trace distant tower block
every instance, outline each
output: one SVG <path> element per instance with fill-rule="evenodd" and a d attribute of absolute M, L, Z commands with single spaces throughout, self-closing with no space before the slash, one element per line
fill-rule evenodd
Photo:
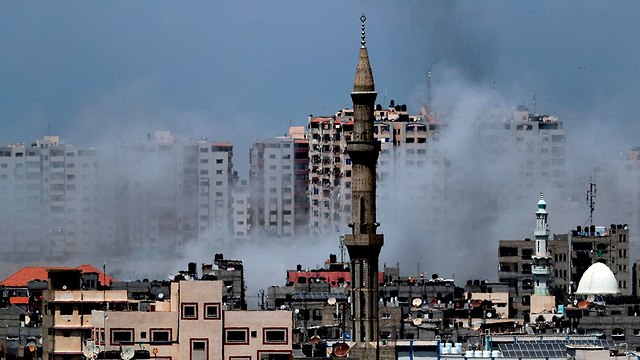
<path fill-rule="evenodd" d="M 352 349 L 361 358 L 375 358 L 375 352 L 367 351 L 359 352 L 355 349 L 370 349 L 376 346 L 378 339 L 378 259 L 383 242 L 383 235 L 375 233 L 379 225 L 376 221 L 376 164 L 380 149 L 380 143 L 374 139 L 374 105 L 377 94 L 374 88 L 374 83 L 365 40 L 365 19 L 362 15 L 362 39 L 352 95 L 354 116 L 352 140 L 347 143 L 347 152 L 352 162 L 352 221 L 349 225 L 352 229 L 352 234 L 345 235 L 344 241 L 350 256 L 352 277 L 351 286 L 351 296 L 353 328 L 352 339 L 355 343 Z"/>
<path fill-rule="evenodd" d="M 532 273 L 534 277 L 534 295 L 549 296 L 549 279 L 551 271 L 550 263 L 550 256 L 548 250 L 548 246 L 549 230 L 547 220 L 548 212 L 545 210 L 547 205 L 543 198 L 543 194 L 540 192 L 540 198 L 537 205 L 538 208 L 536 212 L 536 226 L 534 232 L 535 240 L 536 244 L 534 260 L 534 264 L 532 268 Z"/>

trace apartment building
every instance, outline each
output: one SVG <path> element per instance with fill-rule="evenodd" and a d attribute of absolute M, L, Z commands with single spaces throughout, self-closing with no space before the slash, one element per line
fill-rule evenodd
<path fill-rule="evenodd" d="M 245 242 L 249 239 L 250 221 L 250 195 L 251 197 L 250 186 L 246 180 L 238 180 L 232 191 L 231 201 L 232 203 L 232 210 L 231 214 L 232 220 L 232 238 L 234 243 Z"/>
<path fill-rule="evenodd" d="M 251 199 L 250 210 L 251 232 L 255 235 L 261 234 L 268 237 L 288 238 L 308 233 L 309 200 L 307 194 L 307 185 L 309 160 L 308 155 L 308 141 L 304 139 L 298 139 L 290 137 L 280 137 L 254 141 L 250 151 L 250 173 Z"/>
<path fill-rule="evenodd" d="M 2 257 L 6 260 L 15 260 L 27 258 L 42 257 L 50 259 L 60 259 L 91 251 L 99 238 L 97 193 L 98 167 L 95 148 L 63 144 L 58 136 L 46 136 L 30 145 L 14 144 L 0 148 L 0 201 L 4 204 L 0 209 L 0 239 L 3 245 Z"/>
<path fill-rule="evenodd" d="M 122 144 L 118 147 L 116 188 L 118 196 L 116 200 L 116 237 L 121 249 L 145 249 L 148 256 L 157 257 L 180 248 L 187 243 L 214 246 L 229 242 L 231 238 L 231 190 L 233 186 L 233 146 L 225 142 L 210 142 L 206 139 L 183 141 L 176 139 L 168 132 L 159 132 L 149 135 L 147 141 L 133 144 Z"/>
<path fill-rule="evenodd" d="M 563 123 L 556 116 L 532 114 L 526 106 L 519 106 L 514 110 L 499 109 L 480 114 L 474 125 L 474 152 L 471 156 L 477 166 L 474 170 L 479 171 L 479 176 L 487 176 L 498 168 L 502 174 L 496 187 L 488 189 L 490 201 L 503 210 L 512 203 L 526 199 L 528 194 L 538 191 L 546 193 L 561 193 L 566 190 L 565 135 Z"/>
<path fill-rule="evenodd" d="M 49 270 L 49 290 L 44 292 L 43 335 L 43 358 L 54 359 L 82 359 L 86 353 L 102 356 L 115 356 L 119 358 L 124 354 L 133 354 L 142 358 L 175 359 L 257 359 L 289 359 L 292 355 L 292 314 L 286 311 L 243 311 L 226 310 L 225 301 L 226 286 L 224 280 L 206 280 L 206 273 L 201 280 L 181 277 L 170 283 L 168 293 L 161 292 L 150 298 L 128 296 L 129 290 L 111 290 L 104 288 L 87 288 L 87 279 L 80 276 L 80 270 Z"/>
<path fill-rule="evenodd" d="M 436 165 L 441 171 L 443 162 L 438 150 L 430 148 L 428 144 L 439 137 L 441 125 L 416 116 L 410 116 L 405 105 L 395 105 L 392 99 L 388 108 L 384 109 L 378 104 L 375 111 L 374 137 L 379 140 L 381 148 L 377 167 L 378 187 L 378 194 L 382 208 L 407 208 L 407 201 L 424 204 L 429 200 L 430 194 L 443 194 L 444 190 L 441 182 L 426 182 L 424 177 L 429 165 Z M 308 126 L 310 169 L 309 173 L 310 223 L 314 232 L 345 232 L 351 216 L 351 161 L 345 150 L 353 131 L 353 109 L 342 109 L 332 116 L 309 116 Z M 407 192 L 412 196 L 403 196 Z"/>

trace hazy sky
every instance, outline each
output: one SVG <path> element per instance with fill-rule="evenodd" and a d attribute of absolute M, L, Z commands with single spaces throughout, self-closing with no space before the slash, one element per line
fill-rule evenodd
<path fill-rule="evenodd" d="M 406 103 L 414 114 L 426 97 L 426 72 L 431 68 L 434 100 L 460 107 L 470 103 L 482 103 L 495 80 L 499 97 L 506 103 L 532 105 L 532 93 L 537 92 L 537 112 L 557 115 L 565 123 L 569 151 L 589 159 L 599 152 L 624 151 L 639 144 L 640 82 L 640 2 L 636 1 L 357 1 L 72 1 L 38 2 L 0 1 L 0 144 L 35 141 L 49 132 L 72 144 L 104 147 L 122 140 L 143 140 L 150 131 L 169 130 L 185 138 L 196 137 L 231 141 L 235 146 L 234 166 L 246 178 L 250 143 L 257 138 L 283 135 L 289 125 L 305 125 L 309 114 L 326 115 L 349 106 L 360 41 L 360 14 L 367 15 L 367 42 L 380 103 Z M 293 262 L 284 251 L 271 261 L 276 279 L 265 284 L 251 285 L 251 290 L 281 281 L 285 268 L 321 263 L 329 251 L 336 252 L 337 237 L 327 240 Z M 406 261 L 405 269 L 413 270 L 416 259 L 401 258 L 408 236 L 396 235 L 386 219 L 382 219 L 389 244 L 383 251 L 383 261 Z M 492 257 L 474 273 L 494 279 L 497 239 L 513 235 L 501 227 L 499 235 L 483 239 Z M 531 236 L 537 191 L 529 204 L 523 204 L 531 225 L 514 236 Z M 231 254 L 259 267 L 266 262 L 250 259 L 265 252 L 245 253 L 241 250 Z M 568 231 L 557 227 L 559 212 L 550 198 L 553 232 Z M 424 258 L 423 269 L 449 274 L 454 270 L 425 264 L 433 258 Z M 573 165 L 590 169 L 590 162 L 577 163 Z M 628 220 L 609 219 L 603 213 L 604 223 Z M 458 96 L 444 94 L 454 88 Z M 320 260 L 303 257 L 320 254 Z M 332 249 L 319 251 L 318 246 Z"/>
<path fill-rule="evenodd" d="M 111 1 L 4 2 L 0 3 L 0 143 L 29 142 L 46 134 L 49 126 L 69 144 L 98 145 L 120 139 L 142 139 L 146 133 L 165 128 L 187 137 L 231 140 L 236 146 L 236 168 L 246 173 L 248 148 L 255 138 L 283 134 L 290 123 L 304 125 L 309 114 L 330 114 L 351 104 L 349 96 L 357 59 L 361 13 L 367 16 L 367 41 L 380 102 L 393 98 L 415 110 L 425 96 L 425 72 L 433 68 L 433 93 L 438 94 L 438 69 L 454 68 L 470 83 L 490 88 L 495 79 L 498 91 L 513 102 L 531 104 L 531 92 L 537 92 L 538 111 L 558 115 L 568 129 L 602 121 L 639 130 L 635 115 L 639 113 L 640 75 L 640 2 L 558 1 L 346 1 L 231 1 L 227 2 Z M 626 131 L 622 136 L 631 137 L 635 131 Z"/>

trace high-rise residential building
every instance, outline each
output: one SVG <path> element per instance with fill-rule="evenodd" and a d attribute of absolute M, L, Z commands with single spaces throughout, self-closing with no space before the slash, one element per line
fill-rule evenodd
<path fill-rule="evenodd" d="M 81 253 L 93 253 L 99 234 L 97 220 L 97 194 L 98 168 L 95 148 L 77 146 L 64 144 L 58 136 L 46 136 L 29 146 L 22 144 L 14 144 L 0 148 L 0 200 L 4 205 L 0 208 L 0 236 L 3 247 L 2 253 L 9 259 L 17 260 L 23 257 L 33 258 L 42 257 L 56 259 L 61 259 Z"/>
<path fill-rule="evenodd" d="M 377 105 L 374 111 L 374 137 L 380 144 L 381 149 L 377 174 L 381 186 L 379 197 L 385 208 L 393 207 L 400 208 L 408 206 L 405 201 L 426 202 L 430 187 L 438 188 L 440 194 L 444 191 L 436 181 L 427 182 L 422 174 L 426 171 L 428 162 L 440 170 L 443 163 L 437 149 L 431 148 L 428 144 L 439 137 L 440 125 L 418 116 L 410 116 L 405 105 L 395 105 L 392 99 L 388 108 Z M 310 214 L 310 225 L 315 232 L 330 231 L 337 232 L 344 231 L 345 224 L 350 221 L 351 206 L 352 166 L 350 157 L 346 150 L 346 144 L 353 136 L 353 109 L 342 109 L 332 116 L 310 116 L 308 125 L 310 166 L 309 177 L 309 191 L 311 203 Z M 405 197 L 401 193 L 410 193 L 411 197 Z"/>
<path fill-rule="evenodd" d="M 232 206 L 231 204 L 232 210 L 231 214 L 232 222 L 232 237 L 234 242 L 243 242 L 249 239 L 250 219 L 250 187 L 246 180 L 238 180 L 232 191 Z"/>
<path fill-rule="evenodd" d="M 250 218 L 252 234 L 261 236 L 287 238 L 308 233 L 308 198 L 307 194 L 308 164 L 308 141 L 304 139 L 297 139 L 290 137 L 279 137 L 268 139 L 261 139 L 254 142 L 250 151 L 250 184 L 251 188 L 250 205 Z"/>
<path fill-rule="evenodd" d="M 168 132 L 156 132 L 148 137 L 147 141 L 133 144 L 123 144 L 118 148 L 116 189 L 119 196 L 116 202 L 117 216 L 117 240 L 122 245 L 121 249 L 146 249 L 149 254 L 178 250 L 187 243 L 214 246 L 231 240 L 231 191 L 233 184 L 233 146 L 229 143 L 210 142 L 204 139 L 200 140 L 181 141 L 176 139 Z"/>
<path fill-rule="evenodd" d="M 565 134 L 563 124 L 556 116 L 531 114 L 526 106 L 519 106 L 516 110 L 501 112 L 490 112 L 481 115 L 475 124 L 474 139 L 474 151 L 471 155 L 481 176 L 490 176 L 492 171 L 500 169 L 501 174 L 497 186 L 500 191 L 489 191 L 491 202 L 503 209 L 509 204 L 526 199 L 527 195 L 535 191 L 543 190 L 544 193 L 562 194 L 566 188 Z"/>

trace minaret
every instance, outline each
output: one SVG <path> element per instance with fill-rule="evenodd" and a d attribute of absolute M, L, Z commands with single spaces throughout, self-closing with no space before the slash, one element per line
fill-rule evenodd
<path fill-rule="evenodd" d="M 534 260 L 534 264 L 532 268 L 532 273 L 534 276 L 534 294 L 536 295 L 549 296 L 548 284 L 551 271 L 549 263 L 550 259 L 550 256 L 548 252 L 548 242 L 549 232 L 547 220 L 548 214 L 546 210 L 547 205 L 543 198 L 543 194 L 540 192 L 540 199 L 537 204 L 538 208 L 536 212 L 536 226 L 534 232 L 536 245 Z"/>
<path fill-rule="evenodd" d="M 383 235 L 375 233 L 379 225 L 376 221 L 376 164 L 380 149 L 380 144 L 374 137 L 374 104 L 377 94 L 374 89 L 374 83 L 365 40 L 365 18 L 364 14 L 361 18 L 362 26 L 362 37 L 353 90 L 351 94 L 354 114 L 352 139 L 347 144 L 347 152 L 352 162 L 352 222 L 349 226 L 353 233 L 344 236 L 344 243 L 348 250 L 351 263 L 351 305 L 353 325 L 352 341 L 356 343 L 351 349 L 374 349 L 378 340 L 378 258 L 383 242 Z M 376 353 L 369 351 L 357 352 L 360 358 L 373 358 Z"/>

